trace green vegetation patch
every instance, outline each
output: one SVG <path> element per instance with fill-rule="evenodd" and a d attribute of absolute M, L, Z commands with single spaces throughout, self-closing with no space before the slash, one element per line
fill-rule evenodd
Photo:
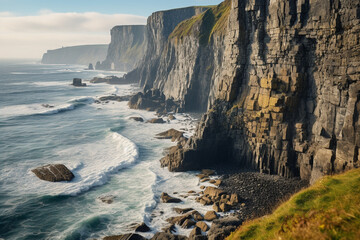
<path fill-rule="evenodd" d="M 340 239 L 360 239 L 360 184 L 359 180 L 360 174 L 360 169 L 356 169 L 340 175 L 325 177 L 312 186 L 296 194 L 288 201 L 279 206 L 272 214 L 264 217 L 247 222 L 241 226 L 227 238 L 228 240 L 241 239 Z"/>
<path fill-rule="evenodd" d="M 230 0 L 226 0 L 220 4 L 216 6 L 212 7 L 203 13 L 195 16 L 182 22 L 176 27 L 172 33 L 169 38 L 177 41 L 181 40 L 190 35 L 193 34 L 198 37 L 201 45 L 205 45 L 209 43 L 213 35 L 218 33 L 223 34 L 225 33 L 227 21 L 230 13 L 231 2 Z"/>

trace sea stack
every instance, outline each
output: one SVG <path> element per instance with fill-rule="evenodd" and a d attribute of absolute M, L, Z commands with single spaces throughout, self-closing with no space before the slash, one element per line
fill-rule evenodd
<path fill-rule="evenodd" d="M 74 78 L 73 81 L 72 85 L 78 87 L 82 87 L 86 86 L 86 83 L 82 83 L 82 79 L 78 78 Z"/>

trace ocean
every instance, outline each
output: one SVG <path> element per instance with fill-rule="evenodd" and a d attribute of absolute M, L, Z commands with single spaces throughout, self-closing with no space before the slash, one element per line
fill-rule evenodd
<path fill-rule="evenodd" d="M 145 222 L 153 231 L 143 236 L 149 237 L 166 225 L 165 218 L 175 215 L 171 207 L 194 207 L 203 214 L 209 207 L 202 206 L 188 197 L 180 204 L 164 204 L 159 201 L 159 197 L 162 192 L 174 192 L 185 193 L 190 190 L 199 190 L 199 181 L 196 176 L 196 172 L 182 173 L 171 173 L 160 167 L 159 159 L 165 154 L 164 149 L 176 144 L 168 140 L 161 140 L 154 137 L 157 133 L 173 128 L 184 131 L 187 137 L 191 136 L 197 120 L 186 114 L 175 114 L 176 119 L 163 124 L 155 124 L 136 122 L 128 118 L 138 115 L 146 120 L 155 117 L 155 112 L 128 109 L 127 102 L 96 103 L 98 97 L 114 94 L 121 96 L 139 92 L 138 86 L 125 85 L 92 84 L 87 81 L 88 87 L 75 87 L 70 85 L 73 78 L 91 79 L 96 76 L 115 75 L 120 76 L 125 73 L 93 71 L 84 70 L 86 66 L 66 65 L 44 65 L 29 61 L 10 61 L 0 60 L 0 239 L 98 239 L 105 236 L 128 233 L 130 224 Z M 64 163 L 74 173 L 75 177 L 71 182 L 53 183 L 40 180 L 30 170 L 45 164 Z M 100 197 L 111 196 L 114 202 L 110 204 L 102 202 Z M 188 234 L 189 230 L 178 229 L 179 234 Z"/>

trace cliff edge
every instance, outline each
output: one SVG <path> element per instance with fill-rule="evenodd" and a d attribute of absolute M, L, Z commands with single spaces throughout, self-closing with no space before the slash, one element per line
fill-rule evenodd
<path fill-rule="evenodd" d="M 121 26 L 116 26 L 111 29 L 111 41 L 109 45 L 106 58 L 103 62 L 96 65 L 96 69 L 109 70 L 116 70 L 123 71 L 127 72 L 132 70 L 136 67 L 138 62 L 142 59 L 146 50 L 147 43 L 146 36 L 146 25 L 123 25 Z"/>
<path fill-rule="evenodd" d="M 234 167 L 241 168 L 250 167 L 266 173 L 290 177 L 299 176 L 312 182 L 325 174 L 336 173 L 359 166 L 359 153 L 360 65 L 360 1 L 341 0 L 325 2 L 320 0 L 268 1 L 249 0 L 243 1 L 231 0 L 224 42 L 224 53 L 220 55 L 221 67 L 216 69 L 215 78 L 210 78 L 204 74 L 197 75 L 197 81 L 203 77 L 210 82 L 211 93 L 208 98 L 210 109 L 203 117 L 194 136 L 185 143 L 179 146 L 161 160 L 162 166 L 167 166 L 171 172 L 198 169 L 205 166 L 229 163 Z M 166 96 L 171 96 L 165 86 L 170 83 L 166 79 L 153 85 L 162 90 Z M 186 58 L 186 62 L 192 62 L 186 50 L 176 59 Z M 182 42 L 190 42 L 196 35 L 183 36 Z M 190 67 L 187 73 L 190 77 L 194 68 Z M 185 84 L 186 91 L 192 87 Z M 181 69 L 181 64 L 175 67 Z"/>
<path fill-rule="evenodd" d="M 42 61 L 40 61 L 44 64 L 74 64 L 89 65 L 90 62 L 94 64 L 98 61 L 103 61 L 106 57 L 106 52 L 109 45 L 103 45 L 83 45 L 79 46 L 63 47 L 58 49 L 50 50 L 43 54 Z"/>

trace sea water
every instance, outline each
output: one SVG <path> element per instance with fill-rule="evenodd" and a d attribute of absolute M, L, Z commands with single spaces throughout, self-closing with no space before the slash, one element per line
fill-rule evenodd
<path fill-rule="evenodd" d="M 121 76 L 122 72 L 105 72 L 84 70 L 85 66 L 67 65 L 42 65 L 34 62 L 6 61 L 1 60 L 0 66 L 0 238 L 7 239 L 84 239 L 101 238 L 105 236 L 128 233 L 130 224 L 144 222 L 151 227 L 152 232 L 144 235 L 150 238 L 152 233 L 160 230 L 166 223 L 165 219 L 175 214 L 171 208 L 175 206 L 180 207 L 196 206 L 200 212 L 209 209 L 201 206 L 191 199 L 186 199 L 180 204 L 163 204 L 158 200 L 162 191 L 184 193 L 190 190 L 199 190 L 199 182 L 194 173 L 171 173 L 160 167 L 159 159 L 164 156 L 164 149 L 174 145 L 170 140 L 162 140 L 154 138 L 155 134 L 173 128 L 185 131 L 185 135 L 190 136 L 195 126 L 194 120 L 186 114 L 176 114 L 176 119 L 163 124 L 154 124 L 138 122 L 128 119 L 133 116 L 140 116 L 146 120 L 155 117 L 155 113 L 129 109 L 126 102 L 118 102 L 96 103 L 98 97 L 114 94 L 121 96 L 131 94 L 140 90 L 135 85 L 115 85 L 87 83 L 87 87 L 75 87 L 70 85 L 73 78 L 91 79 L 96 76 L 114 75 Z M 52 183 L 40 180 L 30 170 L 43 165 L 56 163 L 65 164 L 76 176 L 71 182 Z M 99 198 L 110 195 L 114 201 L 110 204 L 103 203 Z M 189 232 L 178 228 L 178 233 L 186 234 Z"/>

